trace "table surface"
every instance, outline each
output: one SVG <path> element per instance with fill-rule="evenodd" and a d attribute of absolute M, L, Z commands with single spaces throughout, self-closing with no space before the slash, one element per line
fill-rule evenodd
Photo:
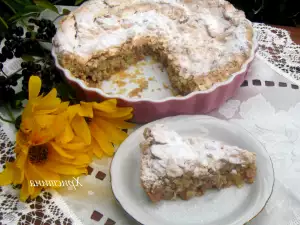
<path fill-rule="evenodd" d="M 296 44 L 300 44 L 300 29 L 299 27 L 295 27 L 279 26 L 273 26 L 275 27 L 287 30 L 289 32 L 292 39 Z"/>

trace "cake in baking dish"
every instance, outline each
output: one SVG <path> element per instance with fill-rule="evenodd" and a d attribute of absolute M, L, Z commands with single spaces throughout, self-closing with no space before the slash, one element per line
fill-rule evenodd
<path fill-rule="evenodd" d="M 162 124 L 158 124 L 151 128 L 145 128 L 144 135 L 145 140 L 140 145 L 142 150 L 141 159 L 141 184 L 145 191 L 153 202 L 157 202 L 161 200 L 167 200 L 176 199 L 176 197 L 186 200 L 195 196 L 202 196 L 207 189 L 216 188 L 220 189 L 234 185 L 240 187 L 245 183 L 253 183 L 256 175 L 256 154 L 235 146 L 231 146 L 218 141 L 208 139 L 199 137 L 182 137 Z"/>
<path fill-rule="evenodd" d="M 181 95 L 185 95 L 194 91 L 209 89 L 213 84 L 227 80 L 233 73 L 238 72 L 250 56 L 253 46 L 253 29 L 251 24 L 245 17 L 244 13 L 234 8 L 229 2 L 222 0 L 90 0 L 64 18 L 60 23 L 57 33 L 53 40 L 55 51 L 61 65 L 70 71 L 72 75 L 84 81 L 88 84 L 92 83 L 96 84 L 107 79 L 113 74 L 120 70 L 125 69 L 130 65 L 141 59 L 146 55 L 154 56 L 166 67 L 170 81 L 174 89 L 178 90 Z"/>

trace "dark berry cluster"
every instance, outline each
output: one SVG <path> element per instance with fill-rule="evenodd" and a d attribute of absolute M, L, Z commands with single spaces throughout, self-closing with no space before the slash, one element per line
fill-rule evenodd
<path fill-rule="evenodd" d="M 4 37 L 0 35 L 0 42 L 3 46 L 0 50 L 0 105 L 5 104 L 10 104 L 12 108 L 17 108 L 21 106 L 21 101 L 28 97 L 28 83 L 31 75 L 36 75 L 41 77 L 42 81 L 42 92 L 45 93 L 49 92 L 55 85 L 61 82 L 61 78 L 59 72 L 55 66 L 52 58 L 50 52 L 42 48 L 39 41 L 51 41 L 56 32 L 56 28 L 52 21 L 43 19 L 39 20 L 35 19 L 30 19 L 28 23 L 32 23 L 36 26 L 29 25 L 30 29 L 25 33 L 23 28 L 19 26 L 13 25 L 4 33 Z M 14 58 L 14 57 L 18 58 L 24 56 L 36 56 L 43 57 L 38 61 L 42 64 L 37 63 L 37 61 L 26 61 L 22 62 L 20 70 L 8 77 L 3 71 L 4 63 L 6 61 Z M 20 78 L 22 78 L 22 91 L 18 93 L 15 92 L 13 87 L 17 85 Z"/>
<path fill-rule="evenodd" d="M 0 67 L 4 68 L 2 63 L 14 57 L 18 58 L 23 56 L 23 54 L 30 55 L 42 56 L 44 52 L 38 41 L 46 41 L 50 42 L 56 32 L 56 28 L 52 21 L 43 19 L 39 20 L 31 18 L 29 21 L 30 23 L 34 23 L 36 26 L 34 30 L 26 32 L 24 36 L 24 28 L 14 25 L 13 25 L 8 29 L 4 37 L 5 37 L 4 45 L 0 53 Z M 0 42 L 4 39 L 0 37 Z"/>
<path fill-rule="evenodd" d="M 15 87 L 18 83 L 18 79 L 22 76 L 20 74 L 16 74 L 8 78 L 4 76 L 0 76 L 0 105 L 5 104 L 10 104 L 12 108 L 18 108 L 22 106 L 21 101 L 17 101 L 19 100 L 16 98 L 15 92 L 13 88 L 14 85 Z"/>
<path fill-rule="evenodd" d="M 42 80 L 42 85 L 41 92 L 46 93 L 47 93 L 58 83 L 62 81 L 59 72 L 55 67 L 55 66 L 52 61 L 48 62 L 46 62 L 42 65 L 31 61 L 29 62 L 22 62 L 21 67 L 23 68 L 22 73 L 23 78 L 22 83 L 22 89 L 25 94 L 28 95 L 28 85 L 29 79 L 31 75 L 35 75 L 39 76 Z"/>
<path fill-rule="evenodd" d="M 34 24 L 38 27 L 37 32 L 35 38 L 40 40 L 49 41 L 52 39 L 56 32 L 56 28 L 54 24 L 53 24 L 51 20 L 47 20 L 45 19 L 37 20 L 32 18 L 28 20 L 30 21 L 29 22 Z M 27 38 L 31 38 L 33 36 L 33 32 L 27 32 L 26 35 Z"/>
<path fill-rule="evenodd" d="M 24 30 L 22 27 L 18 27 L 14 25 L 9 28 L 7 33 L 5 34 L 5 38 L 4 45 L 1 50 L 0 57 L 0 67 L 3 68 L 3 64 L 2 63 L 6 61 L 8 59 L 12 59 L 13 57 L 17 57 L 17 58 L 21 57 L 24 51 L 23 47 L 23 43 L 24 41 L 21 36 L 24 34 Z"/>

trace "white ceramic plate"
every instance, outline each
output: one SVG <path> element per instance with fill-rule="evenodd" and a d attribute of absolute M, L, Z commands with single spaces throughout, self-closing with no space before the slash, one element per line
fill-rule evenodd
<path fill-rule="evenodd" d="M 263 146 L 246 131 L 242 128 L 229 122 L 206 116 L 179 116 L 177 117 L 171 117 L 156 121 L 146 125 L 133 132 L 122 144 L 115 155 L 111 167 L 112 189 L 116 198 L 126 212 L 139 222 L 145 225 L 240 225 L 248 222 L 258 214 L 265 206 L 272 193 L 274 182 L 274 173 L 272 163 L 270 158 Z M 197 136 L 202 135 L 244 148 L 257 154 L 257 175 L 255 183 L 251 185 L 246 185 L 240 189 L 233 187 L 221 190 L 211 190 L 206 192 L 204 196 L 185 201 L 177 199 L 176 201 L 163 201 L 157 204 L 153 204 L 146 195 L 140 185 L 140 153 L 139 144 L 143 138 L 142 134 L 145 127 L 151 126 L 156 123 L 163 123 L 183 136 Z"/>

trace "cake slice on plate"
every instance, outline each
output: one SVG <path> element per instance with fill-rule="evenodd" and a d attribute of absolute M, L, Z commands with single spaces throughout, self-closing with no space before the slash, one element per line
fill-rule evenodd
<path fill-rule="evenodd" d="M 174 131 L 169 129 L 162 124 L 158 124 L 150 128 L 144 130 L 144 140 L 140 145 L 142 150 L 141 161 L 141 184 L 145 191 L 153 202 L 157 202 L 161 200 L 167 200 L 176 199 L 177 196 L 182 199 L 186 200 L 194 196 L 202 196 L 207 189 L 216 188 L 220 189 L 234 185 L 240 187 L 245 183 L 253 183 L 256 175 L 256 154 L 235 146 L 231 146 L 218 141 L 208 139 L 200 137 L 182 137 Z"/>

